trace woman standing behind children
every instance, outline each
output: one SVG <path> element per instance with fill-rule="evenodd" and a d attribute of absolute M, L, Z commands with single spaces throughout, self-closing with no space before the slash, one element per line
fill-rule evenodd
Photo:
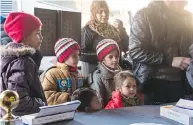
<path fill-rule="evenodd" d="M 105 108 L 105 109 L 109 109 L 125 107 L 132 106 L 142 105 L 143 104 L 141 99 L 137 94 L 137 82 L 133 75 L 128 71 L 121 71 L 123 72 L 119 72 L 114 78 L 114 82 L 116 86 L 116 92 L 115 90 L 112 94 L 112 98 L 108 103 Z"/>
<path fill-rule="evenodd" d="M 57 58 L 57 62 L 56 66 L 49 69 L 44 73 L 42 75 L 43 80 L 42 83 L 43 89 L 49 106 L 50 105 L 54 105 L 70 101 L 70 97 L 74 91 L 78 88 L 82 87 L 83 83 L 83 79 L 80 75 L 77 70 L 78 69 L 77 66 L 79 60 L 80 48 L 79 44 L 77 42 L 70 38 L 62 38 L 57 41 L 54 48 L 55 49 L 55 53 Z"/>
<path fill-rule="evenodd" d="M 111 97 L 112 90 L 113 92 L 114 90 L 113 79 L 114 75 L 120 71 L 121 71 L 121 69 L 119 65 L 119 58 L 120 52 L 118 44 L 114 40 L 110 39 L 105 39 L 101 41 L 100 41 L 97 46 L 96 48 L 97 56 L 100 62 L 99 63 L 96 70 L 89 75 L 88 80 L 89 87 L 97 91 L 97 95 L 103 106 L 104 107 L 108 102 Z"/>

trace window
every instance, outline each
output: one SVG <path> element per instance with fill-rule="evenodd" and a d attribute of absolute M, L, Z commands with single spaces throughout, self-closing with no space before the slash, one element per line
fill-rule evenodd
<path fill-rule="evenodd" d="M 0 10 L 1 16 L 2 16 L 6 17 L 12 10 L 13 12 L 13 0 L 0 0 L 0 4 L 1 12 Z"/>
<path fill-rule="evenodd" d="M 192 0 L 188 0 L 188 5 L 186 7 L 187 10 L 193 13 L 193 7 L 192 9 L 193 3 L 193 1 Z"/>

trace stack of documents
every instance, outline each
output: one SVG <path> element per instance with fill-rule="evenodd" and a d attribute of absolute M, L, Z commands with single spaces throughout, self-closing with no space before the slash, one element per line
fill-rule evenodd
<path fill-rule="evenodd" d="M 57 105 L 51 106 L 46 106 L 40 107 L 40 112 L 38 113 L 27 115 L 21 117 L 24 124 L 31 125 L 39 125 L 53 122 L 72 119 L 74 118 L 75 111 L 80 104 L 81 102 L 77 100 L 75 101 L 73 101 Z"/>

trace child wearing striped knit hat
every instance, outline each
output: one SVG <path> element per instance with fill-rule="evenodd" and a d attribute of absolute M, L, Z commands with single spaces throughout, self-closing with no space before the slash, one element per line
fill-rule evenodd
<path fill-rule="evenodd" d="M 42 84 L 43 88 L 48 104 L 49 105 L 53 105 L 60 104 L 65 102 L 70 101 L 70 97 L 75 90 L 82 87 L 84 82 L 84 80 L 82 76 L 78 73 L 78 70 L 77 65 L 79 60 L 80 48 L 79 44 L 74 40 L 70 38 L 62 38 L 57 41 L 54 48 L 57 59 L 57 61 L 56 66 L 50 68 L 42 74 Z"/>
<path fill-rule="evenodd" d="M 113 84 L 113 79 L 114 75 L 121 71 L 121 69 L 119 65 L 120 51 L 119 47 L 116 41 L 115 41 L 111 39 L 103 39 L 103 40 L 99 42 L 96 48 L 97 56 L 99 60 L 98 66 L 97 66 L 96 70 L 89 74 L 88 81 L 89 87 L 97 91 L 97 95 L 103 106 L 104 108 L 110 99 L 112 92 L 115 88 Z"/>

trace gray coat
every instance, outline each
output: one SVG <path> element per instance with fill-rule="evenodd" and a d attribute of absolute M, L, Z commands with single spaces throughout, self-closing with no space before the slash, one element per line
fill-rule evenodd
<path fill-rule="evenodd" d="M 187 79 L 191 87 L 193 88 L 193 44 L 192 44 L 189 49 L 191 57 L 192 57 L 192 59 L 187 69 L 186 74 Z"/>
<path fill-rule="evenodd" d="M 3 48 L 1 48 L 1 76 L 2 80 L 0 82 L 1 82 L 0 91 L 1 92 L 8 89 L 8 90 L 12 90 L 17 91 L 18 95 L 19 93 L 20 102 L 18 106 L 18 107 L 13 110 L 13 114 L 17 116 L 20 116 L 39 112 L 39 107 L 47 104 L 45 98 L 41 84 L 39 79 L 38 70 L 42 57 L 40 53 L 31 47 L 22 45 L 22 44 L 12 42 L 8 44 Z M 4 113 L 3 109 L 0 109 L 1 110 L 1 114 L 0 115 L 3 117 Z"/>
<path fill-rule="evenodd" d="M 121 69 L 121 68 L 119 68 L 120 70 L 116 71 L 117 72 L 112 72 L 106 68 L 103 64 L 99 63 L 95 71 L 90 74 L 89 75 L 88 79 L 88 83 L 90 87 L 90 88 L 94 89 L 97 93 L 98 98 L 100 99 L 104 107 L 105 107 L 108 102 L 111 99 L 112 91 L 116 90 L 115 89 L 115 87 L 113 83 L 113 78 L 115 74 L 119 72 Z"/>

